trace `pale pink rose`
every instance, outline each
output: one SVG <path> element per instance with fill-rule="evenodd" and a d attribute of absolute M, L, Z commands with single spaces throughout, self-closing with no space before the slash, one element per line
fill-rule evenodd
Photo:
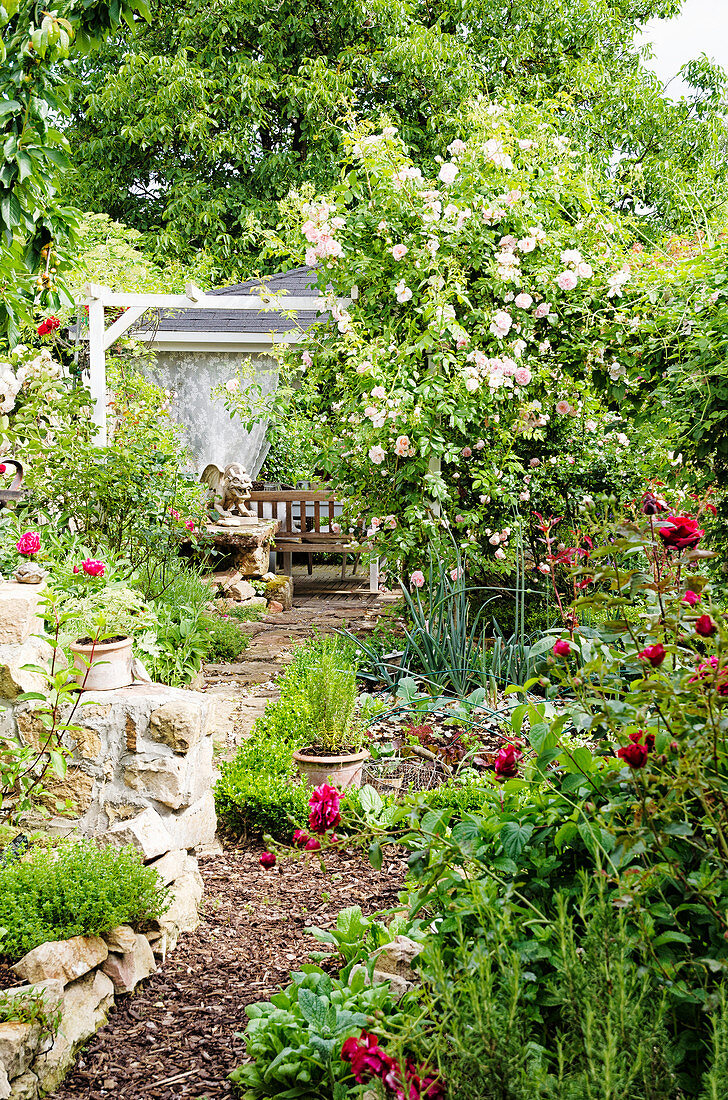
<path fill-rule="evenodd" d="M 461 523 L 465 522 L 464 517 L 462 514 L 457 514 L 454 518 L 456 523 Z"/>
<path fill-rule="evenodd" d="M 455 582 L 461 578 L 464 574 L 464 569 L 461 567 L 457 567 L 450 570 L 450 574 L 451 580 Z"/>
<path fill-rule="evenodd" d="M 302 233 L 311 244 L 317 244 L 321 236 L 321 229 L 315 223 L 308 219 L 301 228 Z"/>
<path fill-rule="evenodd" d="M 405 284 L 403 280 L 400 280 L 396 286 L 395 289 L 396 298 L 398 303 L 403 304 L 412 299 L 413 293 L 411 289 Z"/>
<path fill-rule="evenodd" d="M 302 354 L 302 361 L 305 367 L 309 369 L 313 366 L 313 360 L 310 354 L 307 350 L 304 350 Z"/>
<path fill-rule="evenodd" d="M 472 449 L 468 446 L 464 446 L 461 451 L 461 455 L 466 458 L 472 457 Z"/>
<path fill-rule="evenodd" d="M 577 265 L 576 272 L 579 277 L 585 279 L 590 279 L 593 275 L 593 271 L 592 266 L 585 262 L 582 262 Z"/>
<path fill-rule="evenodd" d="M 534 468 L 540 465 L 540 460 L 538 457 L 534 457 L 530 459 L 529 463 L 530 467 Z"/>
<path fill-rule="evenodd" d="M 380 527 L 382 522 L 381 518 L 377 516 L 373 516 L 371 520 L 371 525 L 372 529 L 376 530 Z"/>
<path fill-rule="evenodd" d="M 506 556 L 505 551 L 499 547 L 495 552 L 494 557 L 499 560 L 505 560 Z"/>
<path fill-rule="evenodd" d="M 461 350 L 467 346 L 470 338 L 468 334 L 458 336 L 455 342 L 456 349 Z"/>
<path fill-rule="evenodd" d="M 518 240 L 517 244 L 520 251 L 527 254 L 534 250 L 537 245 L 537 239 L 533 236 L 529 236 Z"/>
<path fill-rule="evenodd" d="M 449 162 L 447 162 L 442 165 L 438 174 L 438 178 L 447 185 L 452 184 L 457 176 L 459 171 L 456 165 Z"/>
<path fill-rule="evenodd" d="M 467 147 L 465 142 L 460 139 L 455 139 L 448 147 L 448 151 L 451 156 L 455 156 L 460 155 L 465 152 Z"/>
<path fill-rule="evenodd" d="M 410 447 L 410 439 L 405 435 L 401 435 L 396 439 L 394 449 L 396 454 L 400 457 L 407 457 Z"/>
<path fill-rule="evenodd" d="M 318 263 L 318 256 L 314 248 L 308 248 L 305 252 L 305 264 L 310 267 L 315 267 Z"/>
<path fill-rule="evenodd" d="M 566 459 L 567 464 L 572 465 L 576 462 L 573 456 L 567 456 Z"/>
<path fill-rule="evenodd" d="M 559 288 L 564 291 L 569 291 L 574 289 L 578 283 L 577 275 L 572 270 L 567 270 L 558 275 L 555 281 Z"/>
<path fill-rule="evenodd" d="M 519 308 L 528 310 L 533 303 L 533 299 L 531 295 L 525 292 L 520 292 L 515 298 L 514 304 Z"/>
<path fill-rule="evenodd" d="M 490 326 L 490 331 L 495 335 L 502 338 L 507 335 L 513 323 L 510 315 L 505 310 L 498 310 L 496 313 Z"/>
<path fill-rule="evenodd" d="M 336 534 L 340 534 L 342 529 L 341 530 L 341 525 L 338 523 L 333 523 L 331 527 L 332 532 Z"/>
<path fill-rule="evenodd" d="M 530 492 L 527 490 L 525 490 L 519 494 L 519 501 L 526 502 L 530 500 Z"/>
<path fill-rule="evenodd" d="M 493 533 L 489 538 L 489 543 L 494 546 L 499 546 L 501 541 L 501 537 L 499 533 Z"/>
<path fill-rule="evenodd" d="M 381 220 L 378 224 L 377 228 L 379 233 L 385 232 L 387 228 L 387 224 L 385 220 Z"/>
<path fill-rule="evenodd" d="M 477 391 L 479 387 L 478 379 L 470 376 L 465 379 L 465 388 L 469 393 L 473 393 Z"/>
<path fill-rule="evenodd" d="M 390 515 L 386 517 L 386 526 L 391 529 L 395 529 L 397 526 L 397 520 L 394 515 Z"/>
<path fill-rule="evenodd" d="M 375 445 L 370 448 L 368 454 L 372 463 L 379 465 L 384 461 L 386 454 L 382 447 L 379 445 Z"/>
<path fill-rule="evenodd" d="M 597 430 L 597 422 L 591 419 L 585 421 L 584 426 L 586 430 L 593 433 Z"/>
<path fill-rule="evenodd" d="M 498 242 L 501 249 L 505 251 L 512 252 L 517 246 L 517 239 L 512 235 L 509 234 L 502 237 Z"/>
<path fill-rule="evenodd" d="M 418 588 L 422 588 L 425 583 L 425 578 L 423 572 L 417 569 L 411 576 L 410 580 L 412 585 Z"/>
<path fill-rule="evenodd" d="M 534 318 L 541 319 L 545 317 L 549 314 L 551 308 L 550 303 L 544 302 L 537 304 L 537 306 L 534 312 Z"/>
<path fill-rule="evenodd" d="M 371 392 L 372 398 L 379 400 L 384 400 L 386 397 L 386 393 L 385 389 L 381 386 L 375 386 Z"/>
<path fill-rule="evenodd" d="M 485 446 L 485 441 L 481 439 L 480 439 L 476 442 L 475 446 L 477 450 L 482 450 Z"/>
<path fill-rule="evenodd" d="M 408 251 L 408 247 L 401 243 L 394 245 L 391 251 L 394 259 L 398 261 L 404 258 Z"/>
<path fill-rule="evenodd" d="M 531 372 L 529 368 L 523 366 L 516 369 L 514 376 L 515 382 L 519 385 L 524 386 L 529 384 L 532 378 Z"/>
<path fill-rule="evenodd" d="M 571 411 L 571 406 L 569 402 L 563 399 L 556 403 L 556 412 L 560 415 L 568 415 Z"/>

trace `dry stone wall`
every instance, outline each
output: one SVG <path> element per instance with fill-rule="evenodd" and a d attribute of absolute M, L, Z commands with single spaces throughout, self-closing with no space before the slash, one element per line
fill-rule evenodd
<path fill-rule="evenodd" d="M 96 838 L 100 843 L 133 844 L 170 890 L 171 904 L 159 921 L 142 933 L 124 925 L 101 937 L 77 937 L 67 941 L 43 944 L 15 964 L 15 972 L 26 985 L 15 992 L 31 998 L 41 990 L 50 1015 L 58 1015 L 58 1027 L 51 1037 L 37 1023 L 0 1023 L 0 1100 L 32 1100 L 56 1088 L 73 1062 L 76 1050 L 104 1023 L 115 996 L 130 992 L 175 946 L 180 933 L 195 929 L 204 888 L 195 856 L 214 844 L 216 820 L 212 791 L 214 702 L 201 693 L 140 681 L 120 690 L 85 692 L 73 720 L 81 728 L 64 736 L 71 756 L 64 781 L 45 781 L 55 802 L 65 804 L 43 826 L 64 833 Z M 23 692 L 45 690 L 44 676 L 22 666 L 50 667 L 52 648 L 40 638 L 42 623 L 38 613 L 40 587 L 0 582 L 0 731 L 39 748 L 45 731 L 31 702 L 18 699 Z"/>

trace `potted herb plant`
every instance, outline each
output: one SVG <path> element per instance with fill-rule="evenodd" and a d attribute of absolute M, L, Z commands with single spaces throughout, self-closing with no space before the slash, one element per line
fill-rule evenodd
<path fill-rule="evenodd" d="M 363 765 L 370 754 L 363 746 L 364 730 L 356 712 L 357 688 L 355 670 L 350 667 L 342 667 L 342 653 L 336 646 L 322 648 L 321 653 L 305 673 L 301 697 L 299 701 L 311 738 L 311 742 L 293 753 L 293 759 L 300 773 L 313 788 L 327 782 L 340 789 L 361 786 Z"/>
<path fill-rule="evenodd" d="M 86 690 L 108 690 L 130 685 L 134 681 L 133 664 L 133 647 L 134 635 L 154 627 L 157 621 L 139 593 L 123 585 L 113 584 L 102 587 L 95 587 L 82 596 L 71 599 L 64 608 L 65 616 L 64 633 L 67 638 L 78 680 Z M 91 578 L 103 578 L 105 567 L 103 562 L 87 558 L 74 572 L 80 572 Z"/>

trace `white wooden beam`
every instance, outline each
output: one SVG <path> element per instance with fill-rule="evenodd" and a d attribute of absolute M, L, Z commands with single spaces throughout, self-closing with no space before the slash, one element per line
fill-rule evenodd
<path fill-rule="evenodd" d="M 103 344 L 105 350 L 108 350 L 113 344 L 119 338 L 144 314 L 145 310 L 141 305 L 134 307 L 129 307 L 105 332 Z"/>
<path fill-rule="evenodd" d="M 104 289 L 90 284 L 83 290 L 89 301 L 102 301 L 104 306 L 119 307 L 169 308 L 188 309 L 230 310 L 279 312 L 283 310 L 325 312 L 327 308 L 324 300 L 321 296 L 255 295 L 207 295 L 194 301 L 182 295 L 175 295 L 136 293 L 127 294 L 108 291 L 101 294 L 91 293 L 90 286 L 96 292 Z M 348 300 L 339 300 L 340 304 L 345 304 Z"/>
<path fill-rule="evenodd" d="M 104 305 L 102 299 L 92 299 L 89 304 L 89 368 L 90 394 L 92 402 L 92 421 L 97 427 L 96 446 L 107 447 L 107 403 L 105 353 L 104 338 L 105 334 L 104 321 Z"/>

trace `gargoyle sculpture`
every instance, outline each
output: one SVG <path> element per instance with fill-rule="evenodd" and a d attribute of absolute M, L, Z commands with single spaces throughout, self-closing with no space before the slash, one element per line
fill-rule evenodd
<path fill-rule="evenodd" d="M 250 519 L 256 518 L 245 503 L 251 495 L 252 482 L 244 466 L 239 463 L 230 463 L 223 470 L 214 463 L 210 463 L 205 467 L 200 480 L 210 488 L 210 506 L 221 515 L 224 521 L 229 523 L 239 517 Z"/>

